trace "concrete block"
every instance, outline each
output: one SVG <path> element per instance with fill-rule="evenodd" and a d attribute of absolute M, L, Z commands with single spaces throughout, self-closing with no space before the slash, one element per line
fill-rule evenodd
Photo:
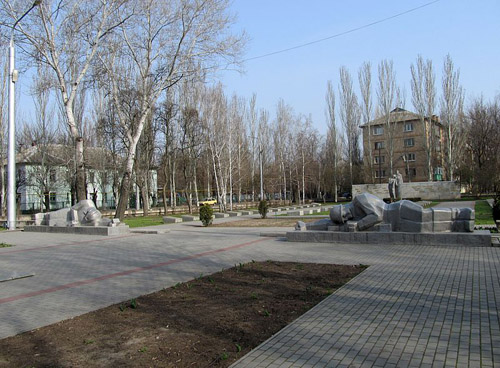
<path fill-rule="evenodd" d="M 174 223 L 181 223 L 182 221 L 182 219 L 178 217 L 173 217 L 165 216 L 164 215 L 163 220 L 165 224 Z"/>
<path fill-rule="evenodd" d="M 380 223 L 382 224 L 378 224 L 374 226 L 373 227 L 373 231 L 382 232 L 390 232 L 392 231 L 391 226 L 390 224 Z"/>
<path fill-rule="evenodd" d="M 243 211 L 240 211 L 242 215 L 252 215 L 253 213 L 253 211 L 245 210 L 241 210 Z"/>
<path fill-rule="evenodd" d="M 197 221 L 199 220 L 199 216 L 191 215 L 184 215 L 180 218 L 182 218 L 182 222 L 186 222 Z"/>
<path fill-rule="evenodd" d="M 225 218 L 229 217 L 229 214 L 228 213 L 224 213 L 216 212 L 218 213 L 214 213 L 214 217 L 217 218 Z"/>
<path fill-rule="evenodd" d="M 404 206 L 400 206 L 400 215 L 401 219 L 403 219 L 418 222 L 428 222 L 432 221 L 432 210 L 422 210 L 421 206 L 415 203 L 407 201 Z"/>
<path fill-rule="evenodd" d="M 327 231 L 330 229 L 328 228 L 334 225 L 330 219 L 320 219 L 322 220 L 314 221 L 316 222 L 306 224 L 307 231 L 308 230 L 314 230 Z"/>
<path fill-rule="evenodd" d="M 474 229 L 474 220 L 455 220 L 452 225 L 452 231 L 457 232 L 472 232 Z"/>
<path fill-rule="evenodd" d="M 452 219 L 452 212 L 450 208 L 436 208 L 436 207 L 430 209 L 433 214 L 433 221 L 451 221 Z"/>
<path fill-rule="evenodd" d="M 294 211 L 287 213 L 291 216 L 302 216 L 304 215 L 304 211 L 302 210 L 298 210 L 300 211 Z"/>
<path fill-rule="evenodd" d="M 452 228 L 452 223 L 449 219 L 448 221 L 434 221 L 433 224 L 433 231 L 436 232 L 451 232 Z"/>
<path fill-rule="evenodd" d="M 229 215 L 229 217 L 236 217 L 241 216 L 241 212 L 231 211 L 226 213 L 230 214 Z"/>
<path fill-rule="evenodd" d="M 306 209 L 302 211 L 304 215 L 311 215 L 313 213 L 312 210 L 308 209 Z"/>
<path fill-rule="evenodd" d="M 50 226 L 46 225 L 34 226 L 28 226 L 24 227 L 24 231 L 31 232 L 58 233 L 72 234 L 85 235 L 93 235 L 110 236 L 121 235 L 130 233 L 129 226 L 122 224 L 122 225 L 113 227 L 111 226 L 74 226 L 70 227 L 66 226 Z"/>

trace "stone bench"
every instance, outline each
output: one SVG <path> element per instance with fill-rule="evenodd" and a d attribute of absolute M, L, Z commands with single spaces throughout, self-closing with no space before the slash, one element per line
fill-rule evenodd
<path fill-rule="evenodd" d="M 181 223 L 182 221 L 182 219 L 178 217 L 173 217 L 165 216 L 164 215 L 163 220 L 165 224 L 176 223 Z"/>
<path fill-rule="evenodd" d="M 186 222 L 197 221 L 199 220 L 199 216 L 193 215 L 184 215 L 180 218 L 182 218 L 182 222 Z"/>

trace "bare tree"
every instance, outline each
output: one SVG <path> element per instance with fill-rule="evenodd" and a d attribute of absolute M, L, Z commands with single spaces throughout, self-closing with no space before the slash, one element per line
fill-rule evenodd
<path fill-rule="evenodd" d="M 256 148 L 257 144 L 257 121 L 256 98 L 256 94 L 254 93 L 251 98 L 249 104 L 249 108 L 247 117 L 248 123 L 250 140 L 251 168 L 251 185 L 252 201 L 255 201 L 255 171 L 256 157 L 255 157 L 257 150 Z"/>
<path fill-rule="evenodd" d="M 59 90 L 60 98 L 63 105 L 67 126 L 75 145 L 76 181 L 76 189 L 78 200 L 86 199 L 85 171 L 83 155 L 84 147 L 84 141 L 82 132 L 75 115 L 75 101 L 78 92 L 87 79 L 91 64 L 106 38 L 116 25 L 114 14 L 119 12 L 124 0 L 90 0 L 86 1 L 70 0 L 47 0 L 42 2 L 30 16 L 25 18 L 16 28 L 23 37 L 19 40 L 24 54 L 29 60 L 34 59 L 48 66 L 54 72 L 54 87 Z M 24 10 L 20 8 L 26 3 L 9 0 L 1 0 L 3 10 L 0 16 L 10 23 Z"/>
<path fill-rule="evenodd" d="M 379 108 L 384 117 L 384 123 L 385 135 L 387 138 L 387 143 L 385 148 L 389 158 L 389 164 L 390 176 L 394 175 L 394 163 L 395 133 L 396 125 L 391 118 L 391 112 L 398 100 L 399 90 L 396 84 L 396 78 L 392 61 L 382 60 L 378 67 L 378 84 L 377 95 Z M 373 132 L 369 132 L 370 136 Z"/>
<path fill-rule="evenodd" d="M 373 162 L 374 160 L 372 152 L 371 133 L 372 107 L 372 91 L 371 62 L 364 62 L 358 73 L 358 76 L 362 101 L 361 108 L 364 124 L 366 125 L 367 139 L 369 149 L 364 152 L 365 160 L 368 164 L 370 182 L 374 183 L 375 177 L 374 179 Z"/>
<path fill-rule="evenodd" d="M 282 194 L 280 195 L 280 199 L 286 201 L 287 186 L 286 173 L 286 164 L 288 153 L 288 148 L 286 141 L 293 119 L 293 109 L 281 99 L 280 99 L 278 103 L 273 137 L 274 141 L 275 156 L 279 164 L 280 181 L 282 181 Z"/>
<path fill-rule="evenodd" d="M 434 75 L 432 66 L 432 62 L 428 59 L 425 63 L 421 55 L 417 57 L 416 65 L 412 64 L 411 69 L 412 79 L 411 83 L 412 91 L 412 102 L 414 107 L 420 118 L 423 130 L 423 146 L 426 153 L 426 169 L 428 177 L 428 181 L 432 181 L 433 170 L 432 169 L 433 147 L 434 138 L 433 119 L 435 104 L 435 94 Z"/>
<path fill-rule="evenodd" d="M 267 152 L 269 148 L 269 137 L 270 133 L 269 128 L 269 114 L 267 110 L 261 109 L 259 116 L 257 144 L 258 144 L 258 152 L 260 179 L 260 191 L 259 200 L 265 200 L 264 175 L 264 167 L 267 160 Z"/>
<path fill-rule="evenodd" d="M 118 12 L 120 37 L 115 37 L 115 44 L 109 56 L 101 59 L 101 67 L 105 71 L 121 124 L 125 127 L 128 144 L 127 158 L 122 181 L 120 201 L 117 207 L 116 216 L 122 218 L 126 207 L 137 144 L 142 133 L 146 119 L 162 94 L 184 78 L 199 74 L 199 67 L 192 66 L 216 62 L 222 57 L 229 63 L 236 63 L 243 41 L 243 37 L 235 37 L 227 32 L 232 19 L 228 14 L 228 2 L 224 0 L 209 0 L 201 2 L 196 0 L 183 0 L 176 2 L 167 2 L 160 0 L 149 0 L 138 3 L 132 1 L 124 12 Z M 131 89 L 132 85 L 137 90 L 140 97 L 136 124 L 128 121 L 121 110 L 119 97 L 121 89 Z M 132 11 L 131 26 L 124 22 Z"/>
<path fill-rule="evenodd" d="M 487 103 L 481 98 L 474 101 L 468 109 L 466 118 L 468 126 L 468 132 L 467 147 L 470 153 L 469 159 L 466 163 L 467 167 L 471 174 L 471 186 L 474 194 L 487 193 L 498 189 L 500 185 L 500 158 L 500 147 L 498 143 L 500 140 L 500 99 L 498 96 L 494 102 Z"/>
<path fill-rule="evenodd" d="M 459 81 L 460 77 L 460 70 L 455 70 L 454 63 L 449 53 L 445 58 L 443 66 L 442 88 L 441 107 L 441 118 L 446 127 L 446 141 L 447 145 L 446 160 L 446 169 L 448 180 L 453 181 L 455 168 L 457 165 L 456 160 L 463 147 L 464 139 L 463 128 L 461 123 L 461 119 L 463 107 L 464 93 Z"/>
<path fill-rule="evenodd" d="M 347 154 L 349 166 L 349 172 L 350 184 L 352 187 L 353 181 L 353 165 L 359 163 L 359 158 L 357 157 L 359 154 L 359 133 L 360 111 L 358 102 L 353 87 L 352 77 L 346 67 L 340 67 L 340 84 L 339 88 L 340 106 L 340 118 L 344 127 L 347 140 Z"/>
<path fill-rule="evenodd" d="M 334 199 L 335 202 L 339 201 L 337 197 L 338 193 L 338 181 L 337 177 L 338 173 L 339 149 L 337 128 L 336 124 L 335 103 L 335 96 L 332 81 L 327 81 L 327 92 L 325 97 L 327 106 L 326 114 L 327 116 L 328 126 L 326 142 L 326 150 L 328 158 L 327 162 L 331 164 L 333 176 L 333 188 L 332 188 Z"/>
<path fill-rule="evenodd" d="M 31 91 L 35 106 L 35 117 L 34 122 L 24 124 L 20 140 L 23 144 L 25 151 L 21 153 L 29 161 L 35 164 L 30 165 L 26 172 L 26 179 L 23 185 L 27 187 L 28 194 L 35 193 L 39 199 L 42 211 L 50 211 L 51 207 L 50 192 L 60 192 L 62 181 L 56 177 L 62 175 L 61 169 L 68 165 L 70 160 L 64 161 L 66 159 L 59 148 L 55 145 L 58 134 L 57 128 L 54 121 L 55 112 L 51 105 L 50 77 L 46 68 L 39 65 L 36 77 L 33 78 L 33 83 Z M 39 207 L 34 204 L 33 208 Z"/>

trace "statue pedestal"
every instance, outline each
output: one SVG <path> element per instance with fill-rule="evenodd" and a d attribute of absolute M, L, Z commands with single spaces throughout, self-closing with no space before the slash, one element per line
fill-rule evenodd
<path fill-rule="evenodd" d="M 491 233 L 486 230 L 478 230 L 468 233 L 420 233 L 371 231 L 361 232 L 318 231 L 302 231 L 286 232 L 287 241 L 296 242 L 338 243 L 345 244 L 387 245 L 392 244 L 430 246 L 440 246 L 444 245 L 477 247 L 478 246 L 491 246 Z"/>
<path fill-rule="evenodd" d="M 71 226 L 73 227 L 65 226 L 51 226 L 45 225 L 25 226 L 23 231 L 32 232 L 57 233 L 71 234 L 92 235 L 113 236 L 117 235 L 130 234 L 129 226 L 123 224 L 118 226 Z"/>

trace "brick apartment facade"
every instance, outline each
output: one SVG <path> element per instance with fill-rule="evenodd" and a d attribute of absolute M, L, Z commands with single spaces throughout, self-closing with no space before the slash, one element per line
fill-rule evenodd
<path fill-rule="evenodd" d="M 369 170 L 368 159 L 373 160 L 373 175 L 377 184 L 387 182 L 391 174 L 390 165 L 390 156 L 389 143 L 392 136 L 393 146 L 393 175 L 398 170 L 403 176 L 405 182 L 420 182 L 429 180 L 427 165 L 427 156 L 425 145 L 424 129 L 420 115 L 398 108 L 390 112 L 390 122 L 388 126 L 386 115 L 361 126 L 363 133 L 364 166 Z M 427 128 L 427 141 L 432 140 L 432 180 L 444 180 L 445 175 L 444 168 L 445 131 L 437 116 L 433 116 L 424 120 Z"/>

